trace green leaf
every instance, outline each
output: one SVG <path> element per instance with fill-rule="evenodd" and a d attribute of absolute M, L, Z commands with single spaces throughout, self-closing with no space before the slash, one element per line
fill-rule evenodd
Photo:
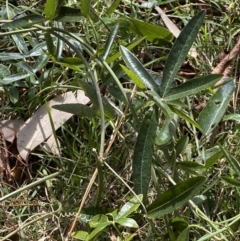
<path fill-rule="evenodd" d="M 86 95 L 92 102 L 94 106 L 94 107 L 97 111 L 97 113 L 101 113 L 99 111 L 99 105 L 96 91 L 95 90 L 92 86 L 93 85 L 88 84 L 88 83 L 83 81 L 79 81 L 80 86 L 81 86 L 84 91 Z M 104 110 L 105 117 L 109 119 L 113 119 L 117 113 L 114 109 L 112 105 L 109 103 L 107 99 L 103 97 L 102 99 Z"/>
<path fill-rule="evenodd" d="M 132 198 L 125 204 L 124 205 L 118 213 L 114 219 L 114 221 L 118 220 L 119 219 L 125 218 L 127 217 L 135 211 L 137 210 L 140 205 L 140 201 L 138 200 L 141 200 L 142 202 L 143 196 L 142 194 L 139 194 L 137 197 L 135 196 Z"/>
<path fill-rule="evenodd" d="M 53 58 L 55 55 L 55 48 L 52 37 L 51 37 L 50 33 L 47 32 L 44 34 L 47 46 L 47 48 L 49 53 Z"/>
<path fill-rule="evenodd" d="M 238 161 L 227 151 L 226 150 L 225 148 L 220 145 L 219 145 L 223 153 L 230 164 L 237 175 L 240 177 L 240 165 Z"/>
<path fill-rule="evenodd" d="M 91 0 L 80 0 L 81 4 L 81 11 L 83 16 L 87 18 L 89 17 L 90 13 Z"/>
<path fill-rule="evenodd" d="M 189 142 L 189 137 L 187 136 L 182 136 L 178 141 L 176 144 L 176 148 L 175 146 L 176 152 L 176 156 L 179 156 L 184 150 L 187 146 Z"/>
<path fill-rule="evenodd" d="M 143 200 L 146 200 L 149 184 L 151 177 L 151 165 L 152 161 L 153 149 L 157 127 L 158 122 L 157 119 L 157 114 L 154 110 L 151 117 L 148 115 L 145 116 L 142 123 L 135 146 L 133 160 L 133 174 L 132 176 L 134 184 L 134 189 L 137 194 L 143 194 Z"/>
<path fill-rule="evenodd" d="M 101 232 L 108 226 L 112 223 L 110 222 L 101 222 L 103 223 L 99 223 L 99 225 L 89 234 L 88 239 L 89 240 L 91 240 Z"/>
<path fill-rule="evenodd" d="M 71 237 L 79 240 L 85 241 L 90 240 L 88 238 L 89 234 L 87 232 L 83 231 L 76 231 L 78 232 L 73 232 L 71 235 Z"/>
<path fill-rule="evenodd" d="M 11 73 L 9 69 L 9 68 L 2 64 L 0 64 L 0 80 L 7 76 L 9 76 Z"/>
<path fill-rule="evenodd" d="M 84 17 L 79 9 L 67 7 L 63 6 L 64 7 L 60 7 L 57 13 L 57 16 L 53 19 L 60 22 L 78 22 L 84 19 Z"/>
<path fill-rule="evenodd" d="M 45 17 L 44 17 L 40 15 L 30 15 L 20 18 L 16 19 L 11 22 L 3 24 L 3 25 L 0 27 L 4 29 L 9 28 L 20 28 L 28 26 L 28 27 L 33 25 L 36 24 L 43 22 L 46 20 Z"/>
<path fill-rule="evenodd" d="M 172 187 L 160 195 L 151 205 L 147 207 L 147 216 L 152 219 L 162 217 L 162 216 L 175 210 L 183 205 L 193 197 L 201 188 L 205 182 L 205 177 L 197 176 L 199 177 L 196 177 L 190 178 Z"/>
<path fill-rule="evenodd" d="M 176 40 L 170 52 L 166 61 L 165 67 L 163 72 L 163 76 L 160 88 L 160 92 L 161 96 L 165 98 L 165 96 L 171 87 L 173 81 L 177 74 L 180 67 L 184 61 L 193 43 L 197 36 L 199 30 L 203 22 L 204 17 L 205 15 L 205 11 L 201 11 L 196 15 L 194 16 L 184 28 L 181 32 L 179 36 Z"/>
<path fill-rule="evenodd" d="M 121 67 L 124 71 L 129 77 L 137 86 L 138 87 L 141 89 L 145 89 L 145 85 L 143 83 L 139 78 L 139 77 L 126 67 L 125 66 L 120 64 Z"/>
<path fill-rule="evenodd" d="M 199 172 L 203 171 L 205 168 L 206 167 L 196 162 L 190 161 L 181 161 L 183 162 L 179 162 L 178 161 L 177 166 L 180 168 L 184 170 L 190 170 L 194 172 L 194 173 L 198 173 L 196 172 L 201 171 Z"/>
<path fill-rule="evenodd" d="M 208 102 L 205 108 L 200 113 L 198 122 L 201 127 L 203 131 L 204 136 L 205 135 L 209 134 L 220 121 L 222 117 L 225 113 L 227 107 L 229 103 L 232 98 L 232 95 L 234 91 L 235 87 L 234 81 L 231 81 L 226 84 L 218 89 L 217 91 L 211 98 Z"/>
<path fill-rule="evenodd" d="M 125 46 L 128 50 L 131 50 L 132 49 L 142 42 L 145 38 L 146 37 L 141 37 L 143 38 L 138 39 L 131 43 Z M 120 57 L 121 55 L 120 51 L 116 53 L 109 57 L 106 61 L 108 64 L 111 63 Z"/>
<path fill-rule="evenodd" d="M 224 176 L 226 177 L 221 177 L 221 179 L 230 184 L 237 187 L 240 187 L 240 180 L 237 180 L 230 177 Z"/>
<path fill-rule="evenodd" d="M 112 4 L 111 5 L 107 10 L 106 13 L 107 15 L 111 15 L 117 8 L 119 5 L 121 1 L 122 0 L 113 0 Z"/>
<path fill-rule="evenodd" d="M 29 56 L 27 56 L 27 55 L 19 53 L 1 53 L 0 57 L 0 61 L 4 61 L 15 60 L 23 59 Z"/>
<path fill-rule="evenodd" d="M 174 118 L 174 113 L 168 105 L 164 102 L 163 102 L 161 97 L 154 91 L 150 90 L 151 91 L 145 91 L 146 94 L 159 106 L 167 118 L 172 119 Z"/>
<path fill-rule="evenodd" d="M 33 64 L 33 68 L 32 68 L 34 73 L 35 73 L 43 67 L 48 62 L 49 58 L 46 54 L 43 54 L 39 56 L 37 60 L 36 59 L 34 66 Z"/>
<path fill-rule="evenodd" d="M 126 48 L 122 46 L 120 46 L 120 51 L 123 59 L 126 65 L 140 80 L 149 88 L 155 91 L 158 90 L 158 86 L 151 76 L 138 59 Z"/>
<path fill-rule="evenodd" d="M 89 224 L 91 228 L 95 228 L 97 227 L 102 223 L 110 222 L 109 221 L 107 216 L 103 214 L 98 214 L 100 215 L 94 215 L 96 216 L 92 217 L 91 222 L 90 220 Z"/>
<path fill-rule="evenodd" d="M 184 230 L 188 227 L 188 222 L 183 219 L 176 217 L 178 218 L 172 218 L 170 222 L 170 224 L 172 228 L 174 231 L 175 236 L 178 237 L 182 232 Z"/>
<path fill-rule="evenodd" d="M 45 4 L 44 12 L 48 20 L 52 20 L 55 16 L 55 13 L 57 9 L 58 4 L 58 0 L 47 0 Z"/>
<path fill-rule="evenodd" d="M 162 127 L 160 131 L 157 131 L 155 142 L 156 145 L 160 146 L 164 146 L 169 144 L 172 143 L 173 137 L 173 136 L 170 130 L 171 120 L 166 120 Z"/>
<path fill-rule="evenodd" d="M 8 89 L 9 93 L 10 101 L 15 104 L 16 103 L 18 102 L 19 98 L 19 93 L 18 89 L 14 86 L 13 86 Z"/>
<path fill-rule="evenodd" d="M 117 223 L 125 227 L 133 228 L 137 228 L 139 227 L 137 223 L 134 219 L 130 218 L 123 218 L 125 217 L 121 218 L 115 221 Z"/>
<path fill-rule="evenodd" d="M 119 28 L 119 24 L 118 24 L 114 26 L 109 35 L 107 39 L 107 41 L 105 45 L 105 49 L 102 57 L 103 61 L 105 61 L 109 54 L 111 48 L 117 35 Z"/>
<path fill-rule="evenodd" d="M 18 74 L 10 75 L 6 77 L 1 80 L 0 81 L 1 84 L 7 85 L 22 79 L 25 79 L 31 76 L 32 75 L 34 74 L 30 73 L 27 73 L 21 74 L 22 73 Z"/>
<path fill-rule="evenodd" d="M 57 105 L 51 106 L 55 109 L 66 112 L 76 115 L 78 115 L 86 117 L 92 118 L 96 117 L 96 111 L 93 109 L 85 105 L 78 103 L 73 103 L 71 104 L 67 104 Z"/>
<path fill-rule="evenodd" d="M 223 117 L 223 121 L 232 120 L 239 122 L 240 122 L 240 114 L 229 114 Z"/>
<path fill-rule="evenodd" d="M 222 159 L 223 153 L 222 151 L 221 151 L 219 146 L 216 146 L 210 149 L 206 150 L 205 156 L 206 156 L 205 166 L 206 170 L 210 168 L 212 166 L 217 162 L 218 162 L 218 159 L 219 161 L 221 157 Z"/>
<path fill-rule="evenodd" d="M 200 125 L 195 121 L 192 119 L 182 111 L 179 109 L 172 107 L 171 108 L 176 114 L 187 122 L 191 124 L 201 131 L 202 131 L 202 129 Z"/>
<path fill-rule="evenodd" d="M 186 97 L 190 95 L 193 95 L 201 91 L 214 85 L 222 76 L 221 74 L 211 74 L 211 75 L 195 78 L 185 82 L 182 84 L 176 87 L 170 88 L 168 92 L 166 94 L 164 98 L 165 101 L 170 101 L 175 100 Z"/>
<path fill-rule="evenodd" d="M 29 54 L 28 48 L 23 36 L 19 34 L 15 34 L 17 35 L 12 35 L 12 39 L 13 39 L 16 45 L 21 51 L 22 52 L 27 55 Z"/>
<path fill-rule="evenodd" d="M 164 43 L 170 42 L 173 40 L 173 36 L 171 32 L 167 29 L 159 26 L 154 25 L 148 22 L 144 22 L 136 19 L 130 18 L 126 19 L 131 22 L 134 26 L 135 31 L 140 35 L 146 37 L 148 41 L 155 43 L 159 43 L 166 42 Z"/>
<path fill-rule="evenodd" d="M 188 241 L 189 239 L 189 229 L 187 226 L 187 228 L 183 230 L 179 236 L 178 236 L 176 241 Z"/>

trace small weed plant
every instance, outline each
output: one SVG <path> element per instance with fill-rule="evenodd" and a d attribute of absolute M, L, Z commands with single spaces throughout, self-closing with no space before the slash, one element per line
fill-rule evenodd
<path fill-rule="evenodd" d="M 25 173 L 20 173 L 22 181 L 1 182 L 0 235 L 2 240 L 78 240 L 90 241 L 99 240 L 166 240 L 175 241 L 198 240 L 240 240 L 239 227 L 240 222 L 239 207 L 240 165 L 238 161 L 239 130 L 238 97 L 236 90 L 239 62 L 232 62 L 232 74 L 219 85 L 223 75 L 210 73 L 217 62 L 217 55 L 226 48 L 229 52 L 236 42 L 230 42 L 240 29 L 236 2 L 228 1 L 229 9 L 220 1 L 209 1 L 205 4 L 181 4 L 177 1 L 129 1 L 125 0 L 93 1 L 48 0 L 44 3 L 40 1 L 1 2 L 0 65 L 1 111 L 2 120 L 22 119 L 26 124 L 16 137 L 17 148 L 22 162 L 16 161 L 15 166 L 10 163 L 14 176 L 25 165 Z M 57 151 L 44 148 L 43 142 L 51 135 L 55 142 Z M 181 30 L 177 33 L 164 21 L 164 16 L 176 28 Z M 159 15 L 159 8 L 166 10 L 166 15 Z M 48 124 L 40 108 L 45 108 Z M 31 129 L 33 118 L 36 125 L 35 132 Z M 44 133 L 44 138 L 38 139 L 38 133 Z M 231 16 L 226 13 L 231 10 Z"/>

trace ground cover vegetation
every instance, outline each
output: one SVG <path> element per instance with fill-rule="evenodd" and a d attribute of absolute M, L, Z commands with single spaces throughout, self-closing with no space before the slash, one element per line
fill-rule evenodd
<path fill-rule="evenodd" d="M 239 106 L 238 93 L 240 34 L 239 1 L 181 1 L 177 0 L 161 1 L 150 0 L 146 1 L 115 0 L 97 1 L 82 0 L 12 1 L 1 1 L 0 64 L 1 111 L 0 152 L 1 195 L 0 200 L 0 240 L 168 240 L 172 241 L 199 240 L 239 240 L 240 209 L 239 195 L 240 177 L 239 150 Z"/>

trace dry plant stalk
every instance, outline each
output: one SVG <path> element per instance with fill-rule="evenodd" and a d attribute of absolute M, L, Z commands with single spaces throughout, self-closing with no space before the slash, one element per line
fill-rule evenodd
<path fill-rule="evenodd" d="M 239 55 L 240 51 L 240 37 L 239 37 L 237 42 L 234 47 L 230 52 L 230 53 L 226 55 L 214 69 L 213 68 L 212 74 L 223 74 L 223 77 L 214 85 L 216 86 L 222 84 L 226 78 L 230 76 L 231 72 L 231 68 L 232 68 L 231 64 L 234 59 Z"/>

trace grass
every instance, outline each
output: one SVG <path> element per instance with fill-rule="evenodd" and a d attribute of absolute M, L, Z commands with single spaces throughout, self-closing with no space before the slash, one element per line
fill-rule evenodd
<path fill-rule="evenodd" d="M 44 46 L 46 27 L 58 27 L 77 35 L 83 42 L 74 41 L 78 49 L 83 48 L 83 56 L 95 77 L 103 99 L 115 107 L 104 106 L 105 110 L 114 111 L 114 117 L 106 117 L 102 123 L 103 113 L 98 107 L 98 116 L 94 118 L 74 116 L 55 132 L 62 153 L 59 157 L 45 150 L 42 146 L 33 151 L 27 165 L 32 178 L 24 178 L 19 182 L 1 182 L 1 197 L 8 197 L 1 201 L 0 216 L 0 236 L 4 241 L 15 231 L 10 240 L 67 240 L 67 236 L 82 200 L 84 205 L 79 216 L 74 231 L 84 231 L 89 233 L 95 229 L 98 234 L 90 240 L 159 240 L 175 240 L 188 231 L 187 240 L 212 240 L 206 236 L 209 232 L 219 231 L 214 240 L 239 240 L 239 192 L 237 183 L 233 183 L 233 179 L 238 180 L 240 170 L 238 166 L 239 123 L 233 120 L 220 122 L 206 137 L 190 122 L 183 118 L 168 119 L 160 107 L 159 118 L 151 168 L 151 179 L 144 208 L 139 204 L 132 205 L 130 201 L 136 188 L 132 175 L 133 169 L 133 160 L 137 150 L 135 145 L 141 132 L 140 128 L 145 115 L 153 112 L 155 103 L 147 92 L 139 89 L 134 92 L 134 83 L 130 78 L 122 74 L 118 65 L 119 57 L 109 63 L 121 83 L 121 90 L 108 69 L 102 65 L 101 58 L 106 48 L 107 39 L 114 25 L 121 17 L 123 22 L 128 17 L 163 26 L 161 19 L 153 8 L 142 8 L 137 1 L 121 1 L 113 13 L 107 16 L 106 11 L 113 1 L 92 1 L 92 5 L 98 21 L 75 16 L 77 20 L 64 22 L 52 21 L 41 23 L 37 31 L 31 25 L 32 31 L 14 35 L 6 34 L 13 29 L 5 29 L 6 36 L 1 35 L 0 44 L 2 53 L 23 53 L 35 48 L 38 42 Z M 20 59 L 1 59 L 1 80 L 4 76 L 4 70 L 9 75 L 27 73 L 26 63 L 33 70 L 37 61 L 43 60 L 36 73 L 14 82 L 0 83 L 2 90 L 1 119 L 20 119 L 27 120 L 42 104 L 67 90 L 84 89 L 82 82 L 91 82 L 83 61 L 76 64 L 76 53 L 63 43 L 61 56 L 73 62 L 55 61 L 51 54 L 51 48 L 45 48 L 41 60 L 38 55 Z M 193 46 L 198 54 L 196 58 L 188 57 L 189 65 L 193 67 L 194 77 L 209 75 L 218 62 L 218 55 L 224 50 L 228 51 L 232 49 L 237 39 L 239 25 L 238 3 L 231 1 L 215 1 L 193 4 L 189 2 L 171 1 L 159 5 L 181 30 L 202 7 L 206 10 L 206 17 Z M 150 219 L 144 211 L 146 207 L 176 184 L 197 176 L 203 176 L 207 179 L 199 192 L 194 194 L 194 203 L 199 203 L 197 209 L 193 204 L 185 203 L 180 207 L 158 218 Z M 162 74 L 172 43 L 149 41 L 145 39 L 130 51 L 142 61 L 145 67 L 153 71 L 157 79 Z M 4 13 L 5 3 L 1 3 L 1 23 L 17 14 L 42 14 L 45 7 L 42 3 L 23 1 L 19 1 L 16 7 L 9 3 L 8 8 Z M 209 101 L 213 93 L 208 88 L 178 102 L 183 104 L 181 111 L 198 122 L 199 112 L 194 106 L 205 100 Z M 113 42 L 108 57 L 119 51 L 119 45 L 128 45 L 141 37 L 132 30 L 129 22 L 122 23 Z M 131 206 L 126 216 L 131 225 L 117 219 L 117 215 L 125 203 Z M 238 59 L 233 64 L 231 76 L 238 80 Z M 81 8 L 79 2 L 63 1 L 63 4 L 70 7 Z M 235 110 L 231 101 L 225 114 L 238 112 L 237 103 Z M 176 78 L 178 83 L 192 78 L 183 75 Z M 105 222 L 106 214 L 111 225 L 101 229 L 101 224 Z M 96 225 L 88 221 L 101 214 L 99 218 Z M 129 99 L 133 92 L 132 99 L 126 104 L 124 93 Z M 233 178 L 227 182 L 220 178 L 225 176 Z M 50 179 L 49 176 L 59 171 L 62 173 Z M 87 194 L 86 191 L 90 182 L 94 181 Z M 98 173 L 96 181 L 93 176 L 96 169 Z M 35 187 L 28 186 L 35 182 L 39 182 Z M 111 139 L 116 134 L 115 139 L 110 147 Z M 80 71 L 73 70 L 76 65 Z M 182 71 L 187 72 L 190 66 Z M 15 191 L 16 195 L 8 196 Z M 70 236 L 68 240 L 76 240 Z M 224 150 L 219 149 L 220 143 Z M 91 99 L 93 104 L 97 99 Z M 138 226 L 134 227 L 135 221 Z"/>

